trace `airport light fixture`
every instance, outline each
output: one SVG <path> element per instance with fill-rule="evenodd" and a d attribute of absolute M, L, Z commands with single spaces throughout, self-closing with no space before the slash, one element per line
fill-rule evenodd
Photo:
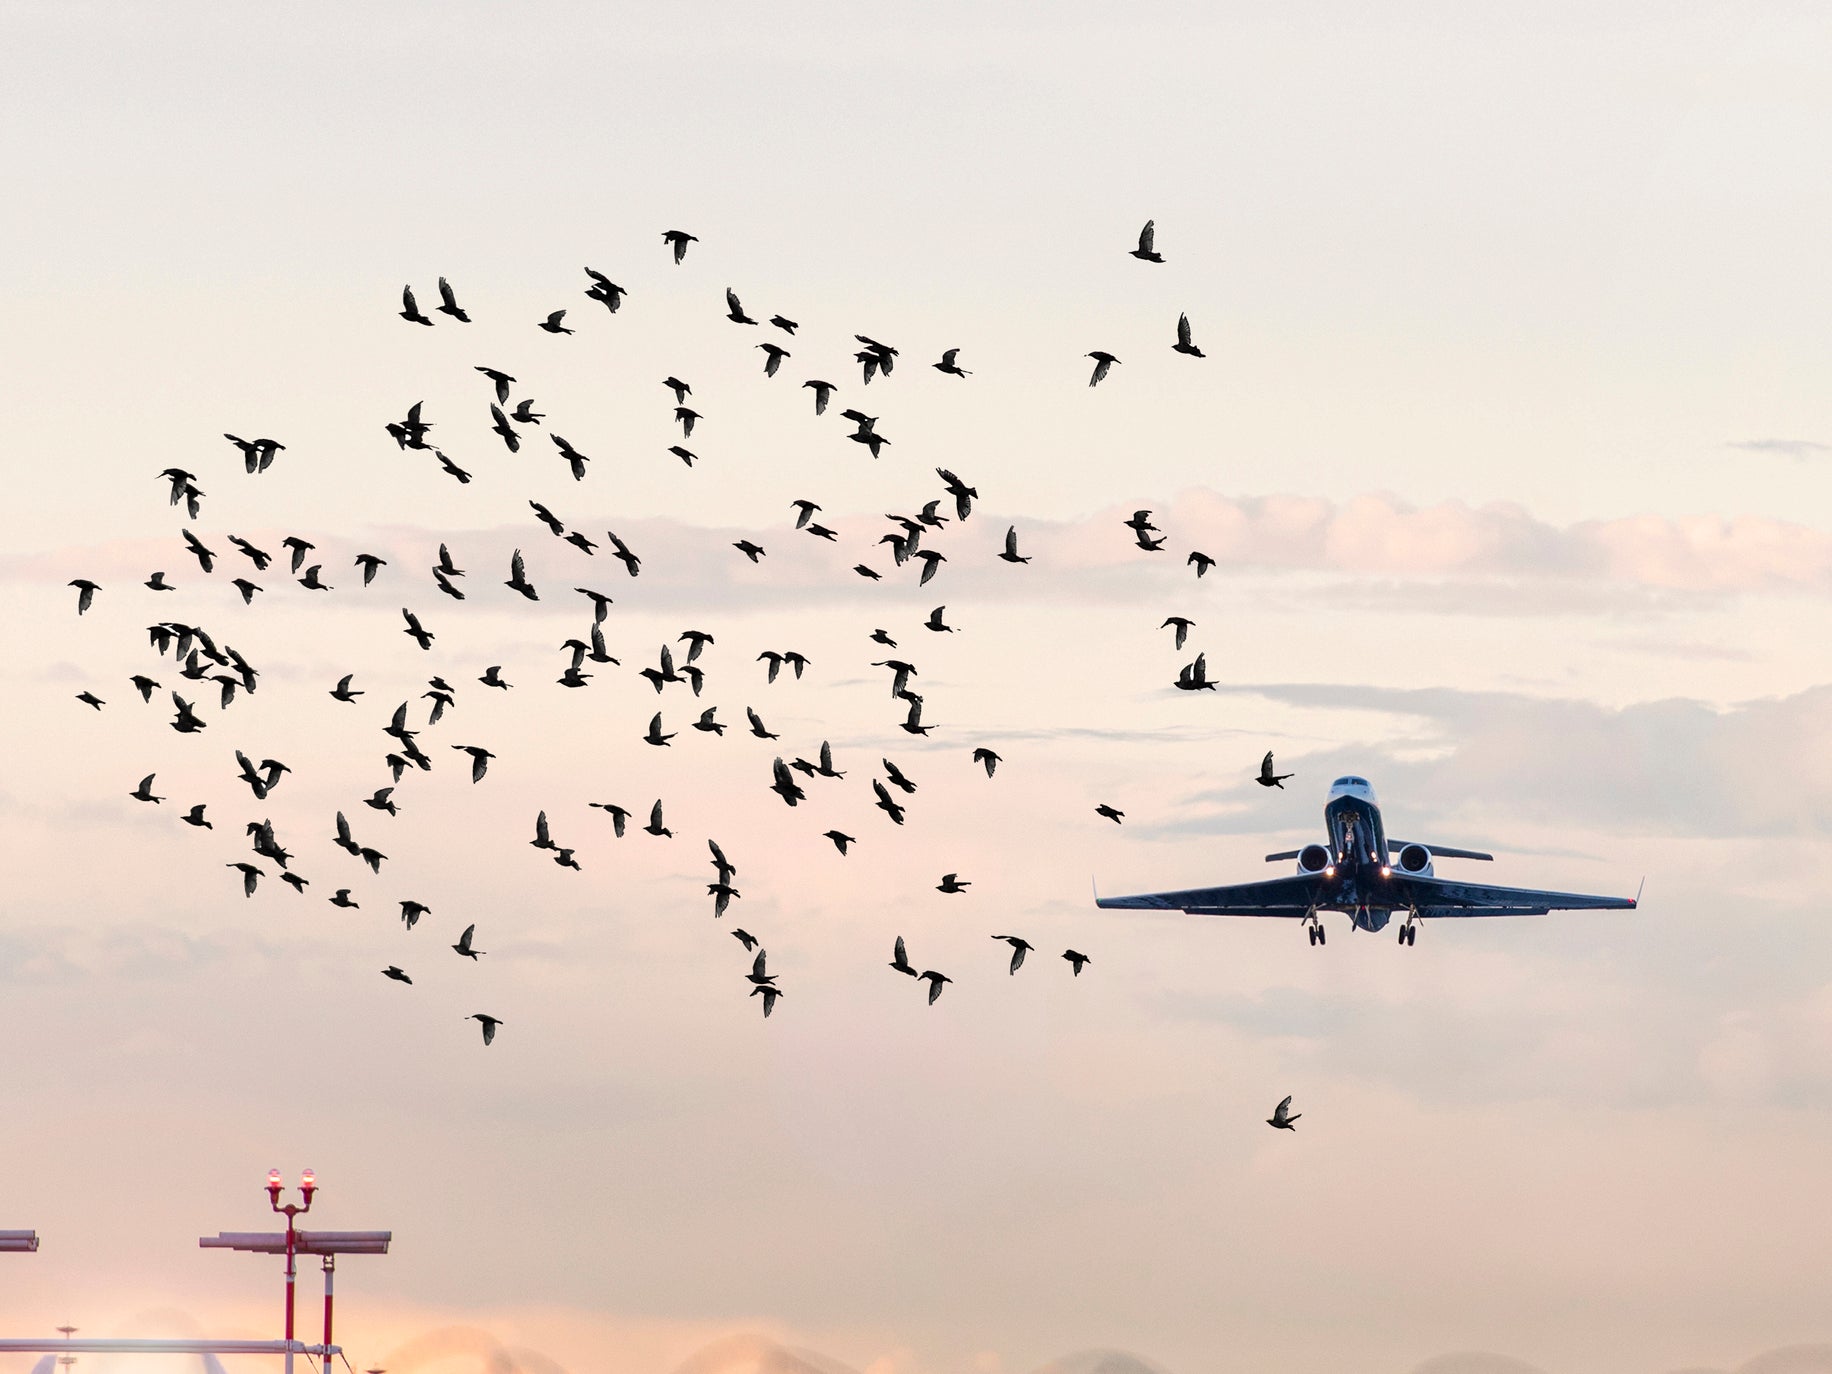
<path fill-rule="evenodd" d="M 0 1230 L 0 1253 L 29 1253 L 38 1251 L 39 1238 L 34 1230 Z"/>

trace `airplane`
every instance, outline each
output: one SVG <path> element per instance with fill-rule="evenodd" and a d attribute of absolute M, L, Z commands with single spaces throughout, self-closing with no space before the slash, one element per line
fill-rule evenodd
<path fill-rule="evenodd" d="M 1387 838 L 1375 792 L 1364 777 L 1341 776 L 1332 784 L 1323 810 L 1329 842 L 1266 855 L 1267 862 L 1296 860 L 1296 875 L 1248 883 L 1117 897 L 1095 897 L 1101 909 L 1179 911 L 1190 914 L 1277 917 L 1303 920 L 1312 946 L 1327 943 L 1319 912 L 1349 912 L 1353 929 L 1381 932 L 1397 913 L 1406 917 L 1397 934 L 1400 944 L 1415 945 L 1419 920 L 1440 918 L 1541 915 L 1553 910 L 1637 909 L 1640 899 L 1569 893 L 1471 883 L 1434 876 L 1437 857 L 1492 861 L 1489 853 Z"/>

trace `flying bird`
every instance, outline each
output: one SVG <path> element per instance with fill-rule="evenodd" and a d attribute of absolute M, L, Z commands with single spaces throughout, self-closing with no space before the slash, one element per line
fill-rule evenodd
<path fill-rule="evenodd" d="M 140 782 L 137 788 L 128 795 L 142 802 L 160 803 L 165 799 L 152 794 L 152 785 L 156 774 L 149 773 Z"/>
<path fill-rule="evenodd" d="M 774 740 L 780 738 L 777 734 L 769 731 L 753 708 L 747 707 L 746 713 L 750 726 L 750 733 L 756 737 L 768 740 Z"/>
<path fill-rule="evenodd" d="M 598 802 L 590 802 L 589 806 L 604 810 L 611 816 L 615 836 L 620 839 L 624 836 L 629 815 L 628 810 L 618 805 Z"/>
<path fill-rule="evenodd" d="M 982 746 L 975 748 L 972 755 L 973 761 L 983 764 L 988 779 L 992 777 L 998 765 L 1002 760 L 1001 756 L 991 749 Z"/>
<path fill-rule="evenodd" d="M 728 287 L 725 292 L 725 297 L 727 304 L 727 317 L 736 323 L 743 325 L 756 325 L 757 321 L 745 314 L 738 298 L 733 290 Z"/>
<path fill-rule="evenodd" d="M 79 592 L 77 607 L 79 616 L 84 613 L 93 605 L 94 593 L 100 589 L 99 585 L 86 579 L 77 579 L 72 581 L 67 585 L 77 588 Z"/>
<path fill-rule="evenodd" d="M 390 965 L 381 970 L 383 976 L 411 986 L 413 979 L 398 966 Z M 348 889 L 340 890 L 340 895 L 347 896 Z"/>
<path fill-rule="evenodd" d="M 812 388 L 815 393 L 815 412 L 817 416 L 824 414 L 831 395 L 836 388 L 832 383 L 820 380 L 809 380 L 802 384 L 803 388 Z"/>
<path fill-rule="evenodd" d="M 658 710 L 654 715 L 643 738 L 646 743 L 657 746 L 667 746 L 675 735 L 662 733 L 662 725 L 661 714 Z"/>
<path fill-rule="evenodd" d="M 937 370 L 947 374 L 962 377 L 971 375 L 970 371 L 960 368 L 956 363 L 956 358 L 960 350 L 956 348 L 950 348 L 944 352 L 940 361 L 931 365 Z"/>
<path fill-rule="evenodd" d="M 933 970 L 928 970 L 918 975 L 919 979 L 929 983 L 928 1004 L 932 1006 L 941 994 L 944 985 L 953 981 L 949 977 Z"/>
<path fill-rule="evenodd" d="M 1203 351 L 1194 345 L 1191 338 L 1191 329 L 1187 315 L 1183 314 L 1179 318 L 1177 329 L 1177 343 L 1173 346 L 1174 351 L 1198 358 L 1206 357 Z"/>
<path fill-rule="evenodd" d="M 652 806 L 648 823 L 643 828 L 645 832 L 659 838 L 673 838 L 673 832 L 664 824 L 663 805 L 661 800 L 657 799 Z"/>
<path fill-rule="evenodd" d="M 823 837 L 832 841 L 839 853 L 844 857 L 847 852 L 847 845 L 856 842 L 855 838 L 835 829 L 823 832 Z"/>
<path fill-rule="evenodd" d="M 1179 616 L 1171 616 L 1164 621 L 1160 628 L 1173 627 L 1175 632 L 1175 639 L 1174 648 L 1179 651 L 1184 647 L 1188 631 L 1194 622 L 1187 618 Z"/>
<path fill-rule="evenodd" d="M 213 824 L 203 816 L 207 804 L 200 803 L 192 806 L 188 812 L 180 819 L 185 823 L 200 828 L 213 828 Z"/>
<path fill-rule="evenodd" d="M 575 331 L 561 323 L 567 312 L 564 308 L 550 313 L 538 326 L 545 331 L 554 334 L 571 334 Z"/>
<path fill-rule="evenodd" d="M 1008 972 L 1014 975 L 1023 964 L 1027 953 L 1035 948 L 1022 938 L 1008 935 L 993 936 L 993 938 L 1007 943 L 1013 948 Z"/>
<path fill-rule="evenodd" d="M 1274 770 L 1274 757 L 1272 751 L 1268 751 L 1262 761 L 1259 774 L 1254 781 L 1264 787 L 1277 787 L 1283 790 L 1283 781 L 1295 775 L 1290 773 L 1277 775 Z"/>
<path fill-rule="evenodd" d="M 908 961 L 905 943 L 903 936 L 898 936 L 895 941 L 893 959 L 888 966 L 913 978 L 918 976 L 917 972 Z"/>
<path fill-rule="evenodd" d="M 954 873 L 943 874 L 942 882 L 937 886 L 937 890 L 946 894 L 959 894 L 972 884 L 958 880 L 958 875 Z"/>
<path fill-rule="evenodd" d="M 935 608 L 924 623 L 925 627 L 932 631 L 953 633 L 953 628 L 943 622 L 942 617 L 945 608 L 945 604 Z"/>
<path fill-rule="evenodd" d="M 460 955 L 476 961 L 483 952 L 474 949 L 472 942 L 474 937 L 475 927 L 474 923 L 465 928 L 457 942 L 450 947 Z"/>
<path fill-rule="evenodd" d="M 796 783 L 789 768 L 779 755 L 773 762 L 772 769 L 773 782 L 770 789 L 780 795 L 788 806 L 793 807 L 807 796 L 802 787 Z"/>
<path fill-rule="evenodd" d="M 1105 803 L 1096 806 L 1096 813 L 1118 824 L 1120 824 L 1125 813 Z"/>
<path fill-rule="evenodd" d="M 756 949 L 758 942 L 754 936 L 741 928 L 734 928 L 730 933 L 734 938 L 739 940 L 747 952 Z"/>
<path fill-rule="evenodd" d="M 475 366 L 474 370 L 480 372 L 493 382 L 497 401 L 502 404 L 508 403 L 510 385 L 516 382 L 516 378 L 497 369 L 483 366 Z"/>
<path fill-rule="evenodd" d="M 1012 563 L 1027 563 L 1031 561 L 1030 556 L 1020 556 L 1017 550 L 1017 538 L 1014 526 L 1010 526 L 1005 536 L 1004 550 L 997 556 L 1005 561 Z"/>
<path fill-rule="evenodd" d="M 1064 951 L 1061 957 L 1071 963 L 1074 976 L 1078 977 L 1084 965 L 1091 962 L 1089 956 L 1071 949 Z"/>
<path fill-rule="evenodd" d="M 484 1045 L 488 1046 L 493 1042 L 494 1036 L 498 1027 L 505 1023 L 498 1018 L 484 1014 L 478 1013 L 462 1019 L 476 1019 L 481 1025 Z"/>
<path fill-rule="evenodd" d="M 1277 1129 L 1295 1130 L 1295 1121 L 1301 1118 L 1302 1113 L 1290 1114 L 1289 1109 L 1293 1098 L 1288 1095 L 1275 1108 L 1273 1116 L 1267 1119 L 1267 1124 Z"/>
<path fill-rule="evenodd" d="M 682 261 L 689 243 L 698 241 L 696 236 L 677 230 L 664 231 L 662 237 L 664 241 L 672 246 L 674 263 L 678 266 Z"/>
<path fill-rule="evenodd" d="M 782 990 L 772 985 L 765 984 L 753 987 L 750 995 L 763 997 L 763 1013 L 766 1019 L 773 1011 L 775 1003 L 783 994 Z"/>
<path fill-rule="evenodd" d="M 1107 377 L 1111 366 L 1121 361 L 1116 356 L 1104 351 L 1097 350 L 1084 355 L 1096 361 L 1088 386 L 1091 388 L 1097 385 Z"/>
<path fill-rule="evenodd" d="M 435 323 L 420 311 L 417 305 L 412 287 L 404 285 L 402 297 L 403 308 L 399 313 L 400 317 L 409 322 L 429 326 Z"/>
<path fill-rule="evenodd" d="M 1137 249 L 1131 250 L 1130 255 L 1147 262 L 1162 263 L 1166 260 L 1154 249 L 1155 229 L 1155 221 L 1148 220 L 1140 232 Z"/>
<path fill-rule="evenodd" d="M 1192 551 L 1188 556 L 1186 563 L 1195 567 L 1197 578 L 1203 577 L 1210 568 L 1214 566 L 1215 560 L 1211 557 L 1199 551 Z"/>
<path fill-rule="evenodd" d="M 792 356 L 788 351 L 772 343 L 766 342 L 755 346 L 766 352 L 765 377 L 772 377 L 777 375 L 783 359 Z"/>
<path fill-rule="evenodd" d="M 887 758 L 881 760 L 887 774 L 888 780 L 906 794 L 912 794 L 917 790 L 917 786 L 891 761 Z"/>
<path fill-rule="evenodd" d="M 434 637 L 431 633 L 425 630 L 418 619 L 410 610 L 403 608 L 402 612 L 406 622 L 404 632 L 412 638 L 423 651 L 430 650 Z"/>
<path fill-rule="evenodd" d="M 760 546 L 749 540 L 735 541 L 732 546 L 742 552 L 753 564 L 757 563 L 760 557 L 765 555 L 765 550 Z"/>
<path fill-rule="evenodd" d="M 358 554 L 354 560 L 355 565 L 362 569 L 362 585 L 366 587 L 371 584 L 375 577 L 379 568 L 386 565 L 387 560 L 372 554 Z"/>
<path fill-rule="evenodd" d="M 874 804 L 879 809 L 884 810 L 893 822 L 900 826 L 904 823 L 904 808 L 892 798 L 880 780 L 874 779 L 872 785 L 877 800 Z"/>
<path fill-rule="evenodd" d="M 486 749 L 478 746 L 451 745 L 453 749 L 465 752 L 470 755 L 472 763 L 472 780 L 474 784 L 481 781 L 485 775 L 489 761 L 496 756 Z"/>

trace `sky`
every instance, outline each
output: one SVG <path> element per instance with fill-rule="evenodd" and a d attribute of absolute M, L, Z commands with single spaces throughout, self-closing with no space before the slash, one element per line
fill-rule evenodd
<path fill-rule="evenodd" d="M 1 1257 L 4 1334 L 273 1336 L 279 1266 L 195 1247 L 198 1235 L 266 1227 L 265 1170 L 317 1170 L 316 1226 L 394 1230 L 392 1253 L 340 1267 L 339 1337 L 360 1369 L 660 1374 L 1325 1374 L 1826 1374 L 1832 1355 L 1820 1277 L 1832 1266 L 1832 942 L 1819 907 L 1832 805 L 1828 367 L 1832 18 L 1812 5 L 923 5 L 40 4 L 1 4 L 0 368 L 8 378 L 0 753 L 0 1096 L 11 1106 L 0 1227 L 38 1230 L 39 1254 Z M 1259 877 L 1264 854 L 1315 839 L 1331 778 L 1370 777 L 1393 834 L 1495 852 L 1495 882 L 1645 896 L 1639 911 L 1427 925 L 1414 949 L 1337 925 L 1321 950 L 1286 923 L 1096 912 L 1091 897 Z M 167 729 L 176 665 L 146 643 L 159 618 L 202 625 L 261 669 L 260 686 L 186 736 Z M 947 557 L 925 587 L 878 542 L 886 519 L 942 496 L 941 467 L 978 489 L 972 512 L 924 541 Z M 486 365 L 592 461 L 576 483 L 536 427 L 513 455 L 490 433 Z M 433 763 L 376 812 L 388 713 L 405 699 Z M 239 888 L 245 822 L 265 817 L 311 886 Z M 252 570 L 226 539 L 310 539 L 330 592 Z M 685 629 L 710 632 L 703 700 L 635 675 Z M 824 739 L 839 770 L 792 810 L 767 791 L 774 755 L 813 757 Z M 916 665 L 930 736 L 903 733 L 873 628 Z M 576 585 L 613 596 L 588 689 L 555 684 L 591 614 Z M 641 554 L 641 577 L 554 540 L 527 503 Z M 384 433 L 417 400 L 466 485 Z M 764 1021 L 731 926 L 757 934 L 785 996 Z M 886 967 L 895 936 L 952 982 L 935 1005 Z M 919 784 L 900 828 L 871 805 L 885 757 Z M 430 310 L 445 275 L 475 322 L 400 320 L 402 283 Z M 739 866 L 732 912 L 710 920 L 708 837 Z M 235 750 L 293 768 L 264 801 L 236 780 Z M 388 860 L 375 875 L 330 844 L 337 811 Z M 901 349 L 894 375 L 862 385 L 855 333 Z M 891 441 L 873 461 L 836 413 L 858 405 Z M 288 446 L 252 478 L 224 431 Z M 629 291 L 615 315 L 581 296 L 589 265 Z M 172 465 L 206 492 L 195 521 L 165 500 Z M 681 440 L 666 375 L 690 380 L 699 427 Z M 467 575 L 457 604 L 428 575 L 442 542 Z M 797 334 L 725 320 L 726 289 Z M 795 498 L 818 501 L 831 545 L 792 528 Z M 1147 508 L 1166 552 L 1143 554 L 1121 521 Z M 541 810 L 579 872 L 528 846 Z M 767 683 L 759 654 L 792 650 L 810 666 Z M 443 721 L 424 723 L 431 674 L 457 687 Z M 1197 649 L 1219 690 L 1170 688 Z M 1275 792 L 1251 783 L 1267 748 L 1294 778 Z M 92 1374 L 139 1374 L 170 1362 L 90 1357 Z M 187 527 L 222 557 L 208 576 L 182 548 Z M 1305 1117 L 1293 1134 L 1263 1124 L 1286 1093 Z M 437 635 L 424 654 L 400 633 L 407 606 Z M 501 586 L 519 548 L 539 601 Z M 1165 264 L 1127 256 L 1150 218 Z M 677 227 L 698 236 L 676 267 L 660 236 Z M 1001 933 L 1037 946 L 1009 976 Z M 1172 352 L 1179 312 L 1207 357 Z M 638 830 L 658 797 L 673 839 Z M 824 417 L 800 381 L 839 385 Z M 445 948 L 475 922 L 479 962 Z M 461 744 L 496 755 L 473 785 Z M 594 800 L 635 813 L 622 840 Z M 79 618 L 71 578 L 103 587 Z M 1121 361 L 1091 389 L 1091 349 Z M 673 744 L 641 742 L 658 706 Z M 1008 526 L 1030 564 L 998 561 Z M 389 560 L 364 589 L 355 554 Z M 728 734 L 686 728 L 709 705 Z"/>

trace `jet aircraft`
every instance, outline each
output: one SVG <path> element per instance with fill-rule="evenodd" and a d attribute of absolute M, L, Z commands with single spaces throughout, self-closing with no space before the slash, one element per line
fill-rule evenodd
<path fill-rule="evenodd" d="M 1105 909 L 1182 911 L 1190 914 L 1277 917 L 1302 920 L 1312 945 L 1327 943 L 1320 913 L 1334 910 L 1351 914 L 1352 928 L 1375 932 L 1385 929 L 1394 915 L 1405 917 L 1397 932 L 1400 944 L 1415 945 L 1418 921 L 1437 918 L 1538 915 L 1554 910 L 1635 909 L 1640 898 L 1623 898 L 1478 884 L 1434 876 L 1434 861 L 1440 857 L 1490 861 L 1488 853 L 1388 838 L 1374 790 L 1364 777 L 1340 776 L 1332 785 L 1323 810 L 1328 841 L 1267 855 L 1267 862 L 1296 860 L 1297 874 L 1257 882 L 1118 897 L 1096 897 L 1096 906 Z"/>

